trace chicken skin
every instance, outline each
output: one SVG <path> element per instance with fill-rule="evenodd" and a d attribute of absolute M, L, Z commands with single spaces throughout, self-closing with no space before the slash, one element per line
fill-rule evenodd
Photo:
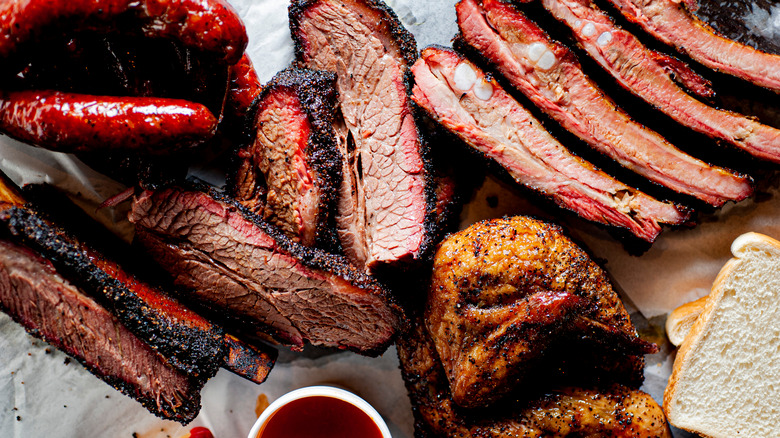
<path fill-rule="evenodd" d="M 451 236 L 442 243 L 435 256 L 432 282 L 425 312 L 425 322 L 445 371 L 454 402 L 463 407 L 472 408 L 490 405 L 524 381 L 532 370 L 541 366 L 550 355 L 563 353 L 563 357 L 577 361 L 577 367 L 593 368 L 614 376 L 625 376 L 625 384 L 641 383 L 645 354 L 657 351 L 657 346 L 640 339 L 606 274 L 585 252 L 564 235 L 560 227 L 527 217 L 512 217 L 481 222 Z"/>
<path fill-rule="evenodd" d="M 419 318 L 415 328 L 397 343 L 403 375 L 412 403 L 415 420 L 415 438 L 526 438 L 574 436 L 584 438 L 624 437 L 645 438 L 657 437 L 666 438 L 671 436 L 661 407 L 646 393 L 620 385 L 610 385 L 601 389 L 589 389 L 574 387 L 559 387 L 532 395 L 522 400 L 510 399 L 491 409 L 465 409 L 455 404 L 449 390 L 447 379 L 430 337 Z"/>

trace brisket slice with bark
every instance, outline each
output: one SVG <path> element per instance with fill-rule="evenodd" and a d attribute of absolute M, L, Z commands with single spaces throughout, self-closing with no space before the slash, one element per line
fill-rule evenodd
<path fill-rule="evenodd" d="M 480 7 L 475 0 L 462 0 L 457 5 L 458 24 L 464 41 L 479 52 L 492 64 L 517 88 L 552 118 L 596 149 L 616 160 L 622 165 L 655 182 L 681 193 L 696 197 L 717 207 L 728 201 L 738 201 L 750 195 L 752 191 L 749 179 L 719 167 L 711 166 L 679 150 L 655 132 L 636 123 L 598 88 L 583 72 L 573 53 L 566 47 L 553 41 L 534 23 L 514 7 L 496 0 L 484 0 Z"/>
<path fill-rule="evenodd" d="M 222 342 L 223 331 L 161 292 L 144 283 L 138 281 L 113 262 L 104 258 L 40 216 L 27 206 L 6 206 L 0 212 L 0 227 L 8 232 L 14 240 L 29 247 L 51 262 L 66 277 L 116 315 L 119 320 L 139 337 L 147 342 L 174 366 L 204 381 L 215 375 L 226 352 Z"/>
<path fill-rule="evenodd" d="M 409 86 L 406 76 L 417 55 L 415 41 L 390 9 L 379 0 L 295 0 L 289 8 L 290 25 L 298 62 L 309 68 L 337 73 L 337 86 L 346 130 L 344 136 L 348 162 L 355 163 L 350 175 L 344 175 L 345 180 L 354 180 L 354 193 L 360 198 L 352 211 L 340 211 L 337 217 L 342 242 L 363 247 L 346 253 L 364 258 L 353 263 L 371 268 L 378 264 L 419 259 L 429 246 L 427 214 L 432 211 L 432 187 L 428 180 L 423 147 L 415 122 L 408 95 Z"/>
<path fill-rule="evenodd" d="M 260 95 L 254 120 L 254 138 L 251 144 L 238 150 L 236 154 L 237 168 L 231 187 L 232 194 L 239 202 L 281 230 L 290 238 L 307 246 L 316 246 L 334 251 L 339 248 L 333 220 L 335 212 L 338 190 L 341 185 L 343 158 L 339 151 L 333 122 L 338 112 L 338 98 L 334 87 L 335 75 L 327 72 L 291 68 L 278 73 L 266 86 Z M 349 192 L 340 196 L 352 196 Z"/>
<path fill-rule="evenodd" d="M 780 163 L 780 130 L 761 124 L 755 120 L 734 112 L 713 108 L 690 96 L 674 82 L 673 77 L 696 78 L 696 74 L 681 62 L 647 48 L 632 34 L 616 26 L 610 17 L 603 12 L 590 0 L 543 0 L 542 4 L 556 17 L 570 27 L 580 45 L 625 88 L 648 102 L 681 124 L 711 137 L 723 140 L 756 156 Z M 695 81 L 691 89 L 700 88 Z"/>
<path fill-rule="evenodd" d="M 147 249 L 155 260 L 171 273 L 178 284 L 192 290 L 194 299 L 203 302 L 213 309 L 222 309 L 271 329 L 274 338 L 301 348 L 304 340 L 319 345 L 349 349 L 362 354 L 375 355 L 386 349 L 404 320 L 401 309 L 379 283 L 356 269 L 343 258 L 292 242 L 276 229 L 215 190 L 201 187 L 196 189 L 168 188 L 142 192 L 136 198 L 129 217 L 137 229 L 136 237 Z"/>
<path fill-rule="evenodd" d="M 134 335 L 109 312 L 71 283 L 61 277 L 49 262 L 28 249 L 0 238 L 0 308 L 33 335 L 50 343 L 75 358 L 91 372 L 125 394 L 135 399 L 155 415 L 185 424 L 194 419 L 200 408 L 199 391 L 203 384 L 203 380 L 191 378 L 185 373 L 172 367 L 165 359 Z"/>
<path fill-rule="evenodd" d="M 684 209 L 669 203 L 663 203 L 619 182 L 587 162 L 571 154 L 554 138 L 516 101 L 505 92 L 499 85 L 454 51 L 436 48 L 426 48 L 412 69 L 415 79 L 413 99 L 433 117 L 484 156 L 500 165 L 518 182 L 550 198 L 562 207 L 573 211 L 584 218 L 598 223 L 626 228 L 640 238 L 652 242 L 661 230 L 659 223 L 677 224 L 685 221 L 689 215 Z"/>
<path fill-rule="evenodd" d="M 723 37 L 691 12 L 699 9 L 696 0 L 675 1 L 671 0 L 610 0 L 626 18 L 637 24 L 660 41 L 673 46 L 693 59 L 712 69 L 738 77 L 780 93 L 780 55 L 767 53 Z"/>
<path fill-rule="evenodd" d="M 215 325 L 186 307 L 162 289 L 145 282 L 129 272 L 113 259 L 105 256 L 108 247 L 113 247 L 111 254 L 130 252 L 125 243 L 114 237 L 56 190 L 46 186 L 26 187 L 24 194 L 34 202 L 25 203 L 13 184 L 0 173 L 0 232 L 10 240 L 32 249 L 56 268 L 57 272 L 89 295 L 114 315 L 137 337 L 154 349 L 174 367 L 203 382 L 212 377 L 221 366 L 258 383 L 261 370 L 253 370 L 244 375 L 242 363 L 254 362 L 267 364 L 266 375 L 276 359 L 276 350 L 263 345 L 251 347 L 225 333 L 220 326 Z M 49 220 L 55 214 L 66 217 L 59 221 L 68 227 L 68 231 Z M 134 263 L 136 272 L 145 270 L 149 267 L 142 263 Z"/>

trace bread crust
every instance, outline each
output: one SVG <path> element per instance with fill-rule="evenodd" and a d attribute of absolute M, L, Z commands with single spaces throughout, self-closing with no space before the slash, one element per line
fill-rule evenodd
<path fill-rule="evenodd" d="M 709 296 L 708 294 L 694 301 L 686 303 L 672 311 L 667 318 L 665 327 L 667 336 L 672 344 L 679 347 L 690 332 L 693 325 L 703 311 Z"/>
<path fill-rule="evenodd" d="M 700 344 L 704 338 L 713 316 L 721 303 L 725 290 L 724 284 L 745 262 L 745 255 L 747 251 L 754 250 L 764 251 L 770 256 L 780 257 L 780 242 L 772 238 L 762 234 L 751 232 L 737 237 L 732 244 L 731 251 L 734 256 L 722 268 L 714 281 L 710 294 L 698 300 L 675 309 L 674 313 L 680 311 L 678 317 L 695 310 L 702 304 L 693 304 L 703 300 L 703 305 L 701 313 L 682 342 L 674 362 L 672 374 L 664 394 L 663 409 L 670 423 L 676 427 L 710 438 L 716 438 L 718 431 L 711 431 L 703 430 L 695 425 L 684 423 L 681 419 L 676 418 L 675 405 L 678 385 L 685 377 L 686 371 Z"/>

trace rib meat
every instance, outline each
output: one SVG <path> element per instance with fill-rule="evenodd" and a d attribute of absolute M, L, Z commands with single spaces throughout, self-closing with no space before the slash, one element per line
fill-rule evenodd
<path fill-rule="evenodd" d="M 653 181 L 679 192 L 696 197 L 717 207 L 730 200 L 739 201 L 750 195 L 752 191 L 749 179 L 718 167 L 711 166 L 680 151 L 656 133 L 632 121 L 628 115 L 617 107 L 582 71 L 572 52 L 562 45 L 549 39 L 543 30 L 512 6 L 496 0 L 484 0 L 481 6 L 474 0 L 462 0 L 457 4 L 458 24 L 464 41 L 477 50 L 499 70 L 512 84 L 561 125 L 622 165 Z"/>
<path fill-rule="evenodd" d="M 337 215 L 341 230 L 352 230 L 361 234 L 354 239 L 355 243 L 365 242 L 365 250 L 353 254 L 365 254 L 365 260 L 357 260 L 358 264 L 371 268 L 378 263 L 392 263 L 420 258 L 427 245 L 426 215 L 431 209 L 426 192 L 428 188 L 421 142 L 410 106 L 405 76 L 416 57 L 416 45 L 412 36 L 402 25 L 393 12 L 379 0 L 295 0 L 289 8 L 291 32 L 295 43 L 297 60 L 308 68 L 334 72 L 338 75 L 337 86 L 346 128 L 348 148 L 354 148 L 355 166 L 350 176 L 356 183 L 355 191 L 362 198 L 355 211 Z"/>
<path fill-rule="evenodd" d="M 642 381 L 643 354 L 657 351 L 657 347 L 639 338 L 619 298 L 612 288 L 606 275 L 585 252 L 564 236 L 560 227 L 525 217 L 514 217 L 481 222 L 451 236 L 441 244 L 434 259 L 433 276 L 425 314 L 427 326 L 448 377 L 453 400 L 463 407 L 479 407 L 492 403 L 522 382 L 526 381 L 531 370 L 556 350 L 565 349 L 571 356 L 585 341 L 587 354 L 577 356 L 582 368 L 603 369 L 630 382 Z"/>
<path fill-rule="evenodd" d="M 621 85 L 682 124 L 711 137 L 723 140 L 758 157 L 780 163 L 780 130 L 762 124 L 752 119 L 736 113 L 711 107 L 690 96 L 675 83 L 671 75 L 677 75 L 679 70 L 670 73 L 666 57 L 645 47 L 635 36 L 616 26 L 612 20 L 589 0 L 543 0 L 542 4 L 554 15 L 569 26 L 580 44 L 590 56 L 618 80 Z M 600 43 L 609 39 L 604 45 Z"/>
<path fill-rule="evenodd" d="M 575 436 L 582 437 L 608 437 L 667 438 L 671 436 L 661 407 L 646 393 L 618 385 L 597 389 L 558 386 L 557 382 L 547 381 L 546 390 L 535 393 L 520 391 L 516 402 L 509 401 L 497 407 L 473 410 L 460 408 L 453 402 L 445 373 L 423 321 L 418 320 L 413 330 L 397 342 L 403 377 L 412 403 L 415 420 L 415 438 L 457 437 L 464 438 L 530 438 Z"/>
<path fill-rule="evenodd" d="M 154 191 L 146 191 L 137 196 L 129 218 L 137 226 L 137 237 L 154 259 L 170 272 L 178 284 L 192 290 L 197 300 L 209 304 L 212 308 L 226 310 L 272 330 L 272 334 L 281 341 L 301 348 L 304 339 L 316 345 L 350 349 L 363 354 L 379 354 L 389 345 L 403 320 L 402 312 L 389 295 L 375 280 L 355 269 L 342 258 L 292 242 L 275 229 L 215 191 L 189 190 L 178 188 L 167 188 Z"/>
<path fill-rule="evenodd" d="M 134 335 L 111 314 L 91 298 L 82 293 L 77 287 L 60 276 L 49 262 L 28 249 L 4 240 L 0 239 L 0 308 L 26 329 L 29 333 L 50 343 L 76 359 L 95 375 L 125 394 L 135 399 L 155 415 L 187 424 L 194 419 L 200 408 L 200 389 L 204 381 L 190 378 L 187 374 L 172 367 L 165 359 Z"/>
<path fill-rule="evenodd" d="M 661 41 L 675 47 L 695 60 L 712 69 L 733 75 L 780 93 L 780 56 L 763 52 L 723 37 L 715 32 L 712 28 L 689 11 L 698 9 L 697 0 L 687 0 L 683 2 L 671 0 L 610 0 L 627 18 Z"/>
<path fill-rule="evenodd" d="M 341 184 L 343 160 L 338 147 L 333 122 L 338 109 L 337 95 L 334 87 L 335 77 L 332 73 L 301 69 L 288 69 L 277 74 L 266 86 L 259 99 L 254 124 L 255 135 L 252 144 L 237 151 L 237 170 L 232 190 L 234 196 L 238 201 L 268 222 L 278 227 L 290 238 L 307 246 L 316 246 L 326 249 L 339 248 L 334 230 L 333 221 L 338 195 L 351 197 L 351 193 L 336 193 Z"/>
<path fill-rule="evenodd" d="M 652 242 L 661 231 L 659 223 L 682 223 L 687 217 L 686 211 L 671 204 L 660 202 L 639 191 L 625 185 L 597 169 L 589 163 L 571 154 L 543 128 L 541 124 L 493 80 L 455 52 L 446 49 L 426 48 L 412 69 L 415 79 L 413 99 L 435 119 L 483 155 L 499 164 L 518 182 L 551 198 L 559 205 L 570 210 L 591 221 L 626 228 L 642 239 Z"/>

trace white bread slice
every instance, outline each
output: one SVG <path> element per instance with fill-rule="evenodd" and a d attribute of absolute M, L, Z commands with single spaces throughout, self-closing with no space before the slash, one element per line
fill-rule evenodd
<path fill-rule="evenodd" d="M 669 339 L 672 344 L 679 347 L 689 333 L 693 325 L 704 309 L 708 296 L 704 296 L 694 301 L 682 305 L 670 313 L 666 321 L 666 332 Z"/>
<path fill-rule="evenodd" d="M 731 251 L 735 257 L 728 261 L 718 275 L 700 317 L 696 320 L 678 352 L 664 398 L 664 410 L 671 424 L 679 428 L 710 437 L 780 437 L 780 324 L 780 242 L 758 233 L 747 233 L 737 238 L 732 244 Z"/>

